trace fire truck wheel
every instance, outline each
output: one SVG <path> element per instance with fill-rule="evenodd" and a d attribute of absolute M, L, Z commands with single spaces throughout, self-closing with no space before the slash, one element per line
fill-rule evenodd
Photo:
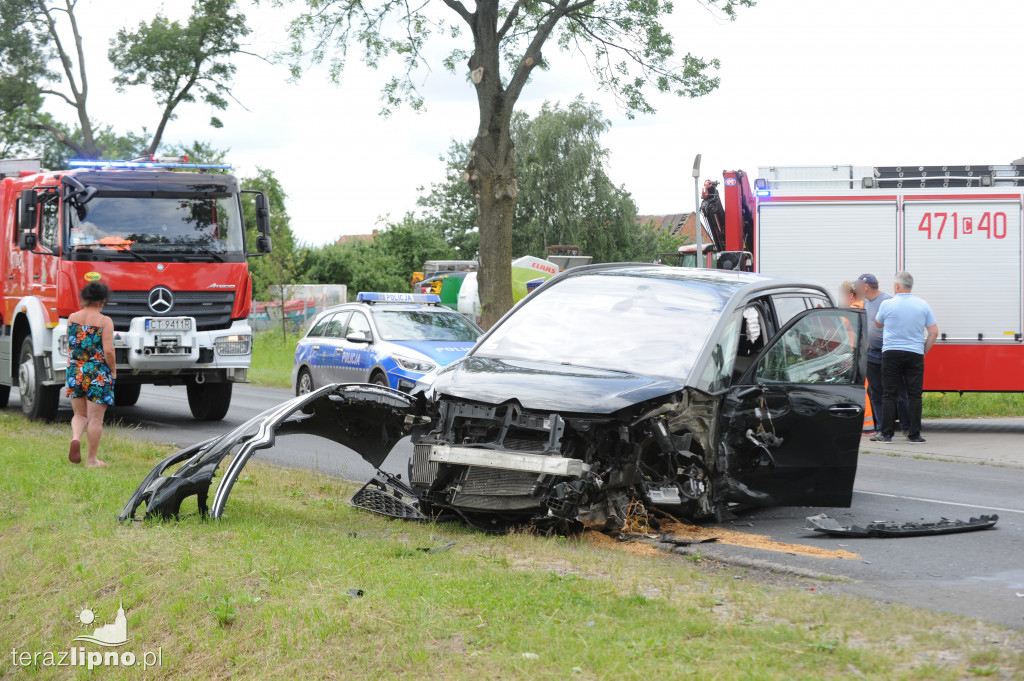
<path fill-rule="evenodd" d="M 141 384 L 127 384 L 115 386 L 114 395 L 114 402 L 115 406 L 134 406 L 137 402 L 139 398 L 141 390 Z"/>
<path fill-rule="evenodd" d="M 29 419 L 51 421 L 56 417 L 59 403 L 61 386 L 46 386 L 42 384 L 45 374 L 45 366 L 43 358 L 35 355 L 31 337 L 27 336 L 22 343 L 19 355 L 18 372 L 19 394 L 22 411 Z"/>
<path fill-rule="evenodd" d="M 233 384 L 229 382 L 221 383 L 205 383 L 199 384 L 191 383 L 187 384 L 187 394 L 190 410 L 195 419 L 203 421 L 218 421 L 223 419 L 227 413 L 230 405 Z"/>
<path fill-rule="evenodd" d="M 0 409 L 4 408 L 8 405 L 10 390 L 10 386 L 3 385 L 5 386 L 0 386 Z"/>

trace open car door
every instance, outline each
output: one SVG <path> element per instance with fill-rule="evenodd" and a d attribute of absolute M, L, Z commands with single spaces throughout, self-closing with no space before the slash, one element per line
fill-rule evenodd
<path fill-rule="evenodd" d="M 796 315 L 767 345 L 740 381 L 725 395 L 722 451 L 728 452 L 729 474 L 752 490 L 766 495 L 765 504 L 845 507 L 851 504 L 864 413 L 866 356 L 865 313 L 855 309 L 818 308 Z"/>

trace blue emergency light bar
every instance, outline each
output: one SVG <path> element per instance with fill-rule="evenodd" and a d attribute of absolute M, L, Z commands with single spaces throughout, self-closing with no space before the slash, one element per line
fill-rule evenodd
<path fill-rule="evenodd" d="M 755 194 L 759 197 L 769 197 L 772 195 L 771 194 L 770 190 L 764 189 L 758 189 Z"/>
<path fill-rule="evenodd" d="M 206 170 L 211 169 L 229 170 L 233 167 L 229 164 L 203 164 L 183 162 L 141 161 L 96 161 L 75 159 L 68 162 L 69 167 L 90 168 L 123 168 L 128 169 L 143 168 L 180 168 Z"/>
<path fill-rule="evenodd" d="M 357 302 L 374 303 L 427 303 L 440 304 L 440 296 L 436 294 L 423 294 L 401 293 L 379 292 L 359 292 L 357 295 Z"/>

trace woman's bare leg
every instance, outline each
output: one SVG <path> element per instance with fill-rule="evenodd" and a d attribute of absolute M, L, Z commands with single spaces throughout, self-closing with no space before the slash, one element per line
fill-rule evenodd
<path fill-rule="evenodd" d="M 72 441 L 69 453 L 69 460 L 73 463 L 79 463 L 81 459 L 80 452 L 80 440 L 87 427 L 89 421 L 87 415 L 87 400 L 84 398 L 71 398 L 74 415 L 71 422 L 72 432 Z"/>
<path fill-rule="evenodd" d="M 88 457 L 85 466 L 92 467 L 102 467 L 107 465 L 106 463 L 97 459 L 98 447 L 102 436 L 103 420 L 104 413 L 106 409 L 106 405 L 87 401 L 88 423 L 87 423 Z"/>

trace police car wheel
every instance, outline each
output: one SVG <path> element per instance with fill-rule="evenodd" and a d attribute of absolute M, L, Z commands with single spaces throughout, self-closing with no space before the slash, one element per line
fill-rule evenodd
<path fill-rule="evenodd" d="M 371 383 L 378 386 L 389 387 L 388 379 L 381 373 L 375 373 L 371 378 Z"/>
<path fill-rule="evenodd" d="M 296 395 L 300 395 L 307 394 L 313 391 L 314 387 L 312 378 L 310 372 L 304 368 L 299 371 L 296 383 Z"/>

